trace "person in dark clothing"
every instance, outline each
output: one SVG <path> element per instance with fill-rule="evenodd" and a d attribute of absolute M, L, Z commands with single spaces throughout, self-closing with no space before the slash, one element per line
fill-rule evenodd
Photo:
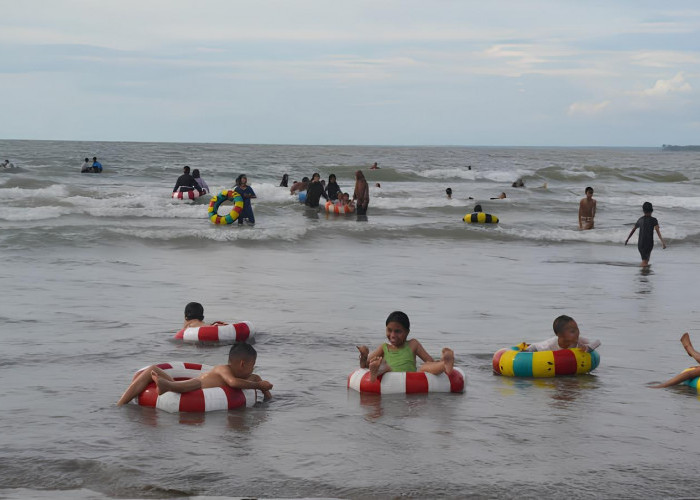
<path fill-rule="evenodd" d="M 329 177 L 328 182 L 326 186 L 326 193 L 329 200 L 334 202 L 338 200 L 338 196 L 342 191 L 338 184 L 336 180 L 336 174 L 330 174 Z"/>
<path fill-rule="evenodd" d="M 183 174 L 178 177 L 175 187 L 173 188 L 173 192 L 181 191 L 186 192 L 191 191 L 196 189 L 200 195 L 203 194 L 201 186 L 197 182 L 195 178 L 190 174 L 190 167 L 186 165 L 183 169 Z"/>
<path fill-rule="evenodd" d="M 649 265 L 650 255 L 654 245 L 653 232 L 655 230 L 662 244 L 662 249 L 666 248 L 665 242 L 660 232 L 658 221 L 655 217 L 652 217 L 653 207 L 650 202 L 646 202 L 642 205 L 644 216 L 639 218 L 635 225 L 626 239 L 625 246 L 631 237 L 638 228 L 640 229 L 638 244 L 638 249 L 642 258 L 641 267 L 645 267 Z"/>
<path fill-rule="evenodd" d="M 288 181 L 289 177 L 288 174 L 284 173 L 281 182 L 279 186 L 282 187 L 288 187 Z"/>
<path fill-rule="evenodd" d="M 362 171 L 358 170 L 355 174 L 356 182 L 353 196 L 353 200 L 356 200 L 357 214 L 360 215 L 366 215 L 369 199 L 369 189 L 368 184 Z"/>
<path fill-rule="evenodd" d="M 319 201 L 321 196 L 328 201 L 328 197 L 325 192 L 323 186 L 320 181 L 320 173 L 314 173 L 310 182 L 307 189 L 306 198 L 305 204 L 310 207 L 319 207 Z"/>

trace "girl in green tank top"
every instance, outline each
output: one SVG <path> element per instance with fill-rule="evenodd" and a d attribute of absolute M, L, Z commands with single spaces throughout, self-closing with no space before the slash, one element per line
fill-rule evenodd
<path fill-rule="evenodd" d="M 383 348 L 384 360 L 392 371 L 401 372 L 415 372 L 416 370 L 415 354 L 413 352 L 409 343 L 405 343 L 402 347 L 391 349 L 388 348 L 388 344 L 384 343 L 382 347 Z"/>

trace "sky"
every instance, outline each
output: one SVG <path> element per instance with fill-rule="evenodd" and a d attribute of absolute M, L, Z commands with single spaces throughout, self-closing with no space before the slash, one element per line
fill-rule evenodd
<path fill-rule="evenodd" d="M 663 144 L 700 144 L 700 1 L 584 0 L 369 0 L 118 0 L 0 0 L 0 139 L 144 141 L 273 144 L 527 146 L 630 146 L 657 147 Z"/>

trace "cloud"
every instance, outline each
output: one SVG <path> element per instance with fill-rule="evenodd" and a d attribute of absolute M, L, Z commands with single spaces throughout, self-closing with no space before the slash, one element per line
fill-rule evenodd
<path fill-rule="evenodd" d="M 602 113 L 610 104 L 610 100 L 599 102 L 576 102 L 571 104 L 568 109 L 567 114 L 571 116 L 579 115 L 590 116 L 596 115 Z"/>
<path fill-rule="evenodd" d="M 674 77 L 669 80 L 657 80 L 653 87 L 637 92 L 633 92 L 633 94 L 648 96 L 664 96 L 675 93 L 684 93 L 693 91 L 691 85 L 684 80 L 683 72 L 679 72 Z"/>

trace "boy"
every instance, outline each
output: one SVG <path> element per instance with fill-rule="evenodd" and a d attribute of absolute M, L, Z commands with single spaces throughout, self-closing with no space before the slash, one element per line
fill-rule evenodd
<path fill-rule="evenodd" d="M 650 255 L 654 245 L 653 232 L 655 230 L 662 244 L 662 248 L 665 249 L 666 245 L 659 228 L 658 220 L 651 215 L 653 211 L 653 205 L 649 202 L 645 202 L 642 207 L 645 216 L 639 218 L 635 225 L 626 239 L 625 246 L 638 227 L 640 230 L 638 244 L 638 249 L 640 253 L 642 261 L 640 266 L 645 267 L 649 266 Z"/>
<path fill-rule="evenodd" d="M 586 187 L 585 192 L 586 198 L 581 199 L 578 213 L 579 225 L 579 230 L 584 230 L 593 229 L 594 225 L 594 219 L 596 211 L 596 201 L 593 197 L 593 187 Z"/>
<path fill-rule="evenodd" d="M 577 347 L 587 352 L 593 351 L 600 345 L 600 341 L 596 340 L 592 342 L 585 338 L 579 336 L 580 332 L 577 324 L 574 319 L 566 315 L 561 315 L 554 320 L 553 325 L 553 329 L 556 336 L 544 341 L 530 344 L 525 350 L 529 352 L 546 351 L 554 351 L 562 349 L 575 348 Z"/>
<path fill-rule="evenodd" d="M 700 376 L 700 366 L 696 366 L 682 372 L 669 380 L 661 384 L 650 386 L 652 388 L 664 388 L 682 383 L 683 382 Z M 684 348 L 690 357 L 700 363 L 700 354 L 693 347 L 690 340 L 688 331 L 682 335 L 680 341 Z"/>
<path fill-rule="evenodd" d="M 261 390 L 265 400 L 270 399 L 272 384 L 263 380 L 253 372 L 257 356 L 255 349 L 250 345 L 242 343 L 236 343 L 230 348 L 228 364 L 215 366 L 212 370 L 204 373 L 197 378 L 179 381 L 174 381 L 166 372 L 154 365 L 147 368 L 137 374 L 130 385 L 118 401 L 117 407 L 127 403 L 137 396 L 152 382 L 156 382 L 159 395 L 169 391 L 181 393 L 207 388 L 228 386 L 240 389 L 254 389 Z"/>

